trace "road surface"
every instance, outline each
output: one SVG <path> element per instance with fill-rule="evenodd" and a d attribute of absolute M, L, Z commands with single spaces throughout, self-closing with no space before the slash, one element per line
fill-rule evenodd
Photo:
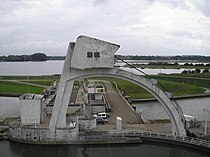
<path fill-rule="evenodd" d="M 123 124 L 138 124 L 143 123 L 143 122 L 139 115 L 132 110 L 131 108 L 124 100 L 116 90 L 113 90 L 111 83 L 107 81 L 104 81 L 104 83 L 106 90 L 106 96 L 109 103 L 111 107 L 111 111 L 110 116 L 108 119 L 108 124 L 116 124 L 116 117 L 121 117 L 123 121 Z"/>

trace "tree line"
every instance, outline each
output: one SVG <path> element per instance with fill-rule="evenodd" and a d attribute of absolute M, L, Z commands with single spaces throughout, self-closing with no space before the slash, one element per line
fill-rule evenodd
<path fill-rule="evenodd" d="M 210 56 L 206 56 L 192 55 L 186 55 L 178 56 L 180 55 L 174 56 L 147 56 L 131 55 L 116 55 L 116 57 L 117 57 L 124 60 L 188 60 L 201 61 L 210 62 Z"/>
<path fill-rule="evenodd" d="M 35 53 L 31 55 L 12 55 L 4 56 L 0 56 L 0 61 L 5 62 L 15 62 L 30 61 L 46 61 L 47 59 L 47 58 L 46 54 L 42 53 Z"/>

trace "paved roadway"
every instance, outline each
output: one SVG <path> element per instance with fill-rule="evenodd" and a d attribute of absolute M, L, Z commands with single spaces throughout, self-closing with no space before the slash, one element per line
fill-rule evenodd
<path fill-rule="evenodd" d="M 106 89 L 106 93 L 107 99 L 111 107 L 111 111 L 110 116 L 108 119 L 108 124 L 112 124 L 110 125 L 116 124 L 116 117 L 121 117 L 123 121 L 123 124 L 138 124 L 143 123 L 143 122 L 139 115 L 134 111 L 131 108 L 123 99 L 116 90 L 113 90 L 111 83 L 107 81 L 104 81 L 104 84 Z"/>

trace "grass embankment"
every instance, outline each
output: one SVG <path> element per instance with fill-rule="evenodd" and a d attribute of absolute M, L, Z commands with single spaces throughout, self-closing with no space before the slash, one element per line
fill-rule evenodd
<path fill-rule="evenodd" d="M 175 96 L 182 96 L 187 95 L 202 94 L 204 91 L 204 89 L 198 86 L 181 82 L 182 83 L 178 82 L 170 81 L 162 79 L 163 80 L 159 79 L 159 81 L 161 84 L 163 86 L 170 92 Z M 109 82 L 113 82 L 113 81 L 117 83 L 119 89 L 125 93 L 125 95 L 127 95 L 131 97 L 131 98 L 138 99 L 153 98 L 153 96 L 148 92 L 146 90 L 131 82 L 129 82 L 125 80 L 113 78 L 98 78 L 96 79 L 111 81 Z M 114 84 L 112 83 L 113 84 L 113 88 L 115 88 Z"/>
<path fill-rule="evenodd" d="M 160 75 L 158 76 L 154 76 L 152 77 L 159 80 L 163 80 L 172 82 L 181 83 L 182 85 L 186 85 L 187 84 L 196 86 L 206 88 L 210 88 L 210 79 L 199 77 L 199 75 L 194 75 L 196 76 L 191 75 L 187 77 L 187 75 L 183 76 L 167 75 Z M 202 76 L 201 74 L 200 76 Z"/>
<path fill-rule="evenodd" d="M 44 76 L 34 76 L 30 77 L 22 76 L 7 76 L 9 77 L 4 77 L 4 78 L 0 80 L 0 93 L 4 94 L 2 95 L 12 94 L 16 94 L 33 93 L 38 94 L 42 93 L 42 92 L 45 88 L 51 85 L 55 80 L 58 81 L 59 79 L 59 77 L 49 76 L 50 77 Z M 74 84 L 75 85 L 79 85 L 79 81 L 75 81 Z M 35 86 L 37 85 L 42 85 L 43 87 Z M 31 83 L 33 85 L 28 85 L 27 83 Z M 44 87 L 45 85 L 46 87 Z M 13 82 L 14 81 L 16 82 Z"/>
<path fill-rule="evenodd" d="M 6 125 L 10 125 L 8 124 L 15 121 L 17 121 L 15 122 L 20 121 L 20 117 L 12 117 L 8 118 L 1 118 L 0 121 L 0 125 L 4 125 L 5 126 Z"/>
<path fill-rule="evenodd" d="M 0 93 L 8 93 L 17 94 L 30 93 L 34 93 L 38 94 L 42 92 L 44 89 L 45 88 L 39 87 L 38 87 L 30 85 L 22 84 L 14 82 L 8 81 L 2 81 L 1 79 L 0 84 Z"/>
<path fill-rule="evenodd" d="M 171 74 L 162 74 L 159 76 L 173 76 L 188 77 L 203 78 L 210 78 L 210 72 L 208 73 L 196 73 L 182 74 L 177 73 Z"/>
<path fill-rule="evenodd" d="M 59 80 L 59 76 L 2 76 L 0 82 L 0 93 L 7 94 L 17 94 L 32 93 L 39 94 L 46 88 L 44 87 L 39 87 L 35 85 L 31 85 L 25 84 L 23 83 L 31 83 L 39 85 L 47 86 L 51 85 L 54 80 Z M 13 80 L 18 81 L 16 82 L 12 82 Z"/>
<path fill-rule="evenodd" d="M 175 96 L 191 95 L 194 94 L 200 94 L 204 92 L 204 89 L 201 88 L 193 85 L 185 84 L 174 82 L 164 80 L 160 80 L 160 83 L 170 92 Z M 132 98 L 138 99 L 147 98 L 152 98 L 153 96 L 148 92 L 142 88 L 138 86 L 137 85 L 127 81 L 123 80 L 116 80 L 118 81 L 114 81 L 118 84 L 118 88 L 126 94 L 124 95 L 128 95 Z"/>

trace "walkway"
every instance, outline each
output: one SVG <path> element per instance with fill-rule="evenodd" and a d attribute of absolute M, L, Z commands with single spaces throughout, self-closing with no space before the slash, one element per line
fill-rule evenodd
<path fill-rule="evenodd" d="M 39 87 L 45 88 L 49 87 L 49 86 L 37 84 L 28 82 L 25 82 L 17 80 L 6 80 L 8 81 L 17 83 L 21 84 L 34 86 Z"/>
<path fill-rule="evenodd" d="M 132 110 L 130 106 L 126 103 L 116 90 L 113 90 L 111 83 L 107 81 L 104 81 L 104 84 L 106 89 L 106 93 L 107 99 L 111 107 L 111 113 L 109 119 L 108 117 L 109 124 L 116 124 L 116 117 L 121 117 L 123 121 L 124 124 L 136 124 L 143 123 L 143 122 L 139 115 Z"/>

